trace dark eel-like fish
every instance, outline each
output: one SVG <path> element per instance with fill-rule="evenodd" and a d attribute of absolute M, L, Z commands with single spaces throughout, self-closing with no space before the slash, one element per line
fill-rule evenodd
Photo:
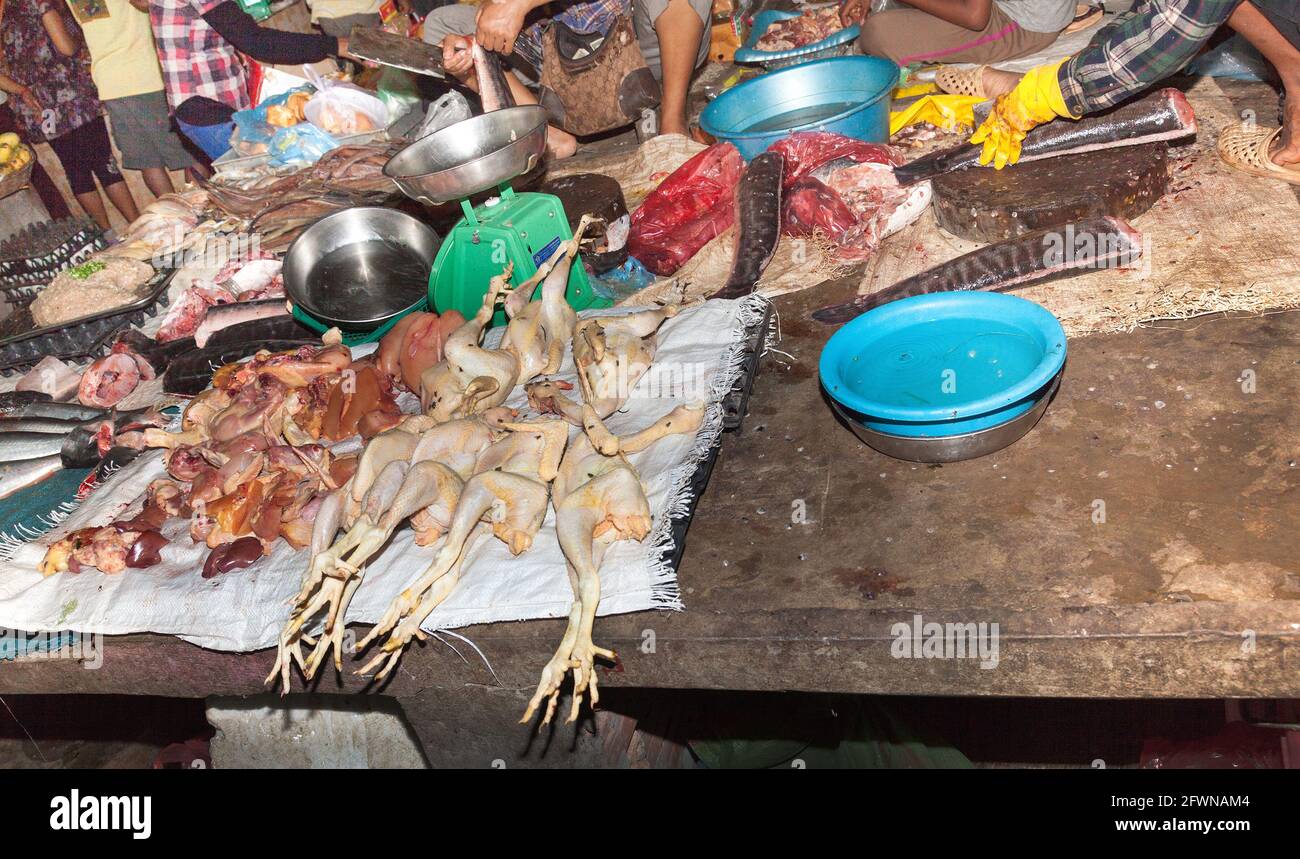
<path fill-rule="evenodd" d="M 1064 155 L 1175 139 L 1196 134 L 1197 126 L 1192 109 L 1185 96 L 1177 90 L 1167 87 L 1140 99 L 1076 121 L 1058 120 L 1039 126 L 1028 133 L 1022 143 L 1019 161 L 1026 162 Z M 908 185 L 957 170 L 978 165 L 982 145 L 962 144 L 955 147 L 937 152 L 896 168 L 894 173 L 900 185 Z"/>
<path fill-rule="evenodd" d="M 938 292 L 972 290 L 1003 292 L 1051 280 L 1073 276 L 1097 269 L 1132 266 L 1142 256 L 1142 239 L 1138 231 L 1121 219 L 1110 217 L 1087 218 L 1061 227 L 1033 232 L 981 248 L 896 283 L 889 287 L 846 303 L 823 307 L 812 314 L 813 319 L 826 324 L 842 324 L 871 309 L 899 299 Z"/>
<path fill-rule="evenodd" d="M 472 55 L 478 82 L 480 98 L 484 113 L 515 106 L 515 101 L 506 79 L 501 54 L 482 48 L 476 40 L 472 47 Z"/>
<path fill-rule="evenodd" d="M 194 351 L 172 362 L 163 376 L 163 389 L 167 393 L 185 396 L 195 396 L 208 386 L 216 369 L 224 365 L 253 355 L 262 350 L 276 352 L 294 349 L 304 345 L 320 345 L 319 335 L 312 339 L 303 338 L 251 340 L 243 343 L 212 345 Z"/>
<path fill-rule="evenodd" d="M 781 231 L 781 198 L 784 155 L 765 152 L 752 159 L 738 183 L 735 195 L 737 215 L 737 230 L 735 254 L 732 270 L 725 286 L 708 297 L 734 299 L 750 294 L 754 289 L 775 252 Z"/>

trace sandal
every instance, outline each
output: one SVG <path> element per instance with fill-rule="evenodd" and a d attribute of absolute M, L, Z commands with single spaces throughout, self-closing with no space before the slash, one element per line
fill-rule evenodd
<path fill-rule="evenodd" d="M 1281 132 L 1281 128 L 1269 129 L 1253 124 L 1244 123 L 1238 126 L 1226 129 L 1221 133 L 1217 147 L 1221 160 L 1232 167 L 1252 175 L 1282 180 L 1300 186 L 1300 167 L 1284 167 L 1273 162 L 1270 156 L 1272 145 Z"/>
<path fill-rule="evenodd" d="M 951 66 L 944 66 L 936 71 L 934 80 L 936 85 L 946 93 L 987 98 L 983 88 L 983 73 L 987 66 L 982 65 L 974 68 L 958 68 Z"/>
<path fill-rule="evenodd" d="M 1062 32 L 1062 35 L 1069 34 L 1091 27 L 1100 21 L 1104 15 L 1104 9 L 1099 6 L 1092 6 L 1088 4 L 1077 4 L 1075 18 Z"/>

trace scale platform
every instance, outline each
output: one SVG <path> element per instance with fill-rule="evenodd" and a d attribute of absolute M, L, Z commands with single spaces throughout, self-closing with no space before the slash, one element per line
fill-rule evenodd
<path fill-rule="evenodd" d="M 561 200 L 553 195 L 512 190 L 509 182 L 535 168 L 546 149 L 546 111 L 537 105 L 509 107 L 458 122 L 408 145 L 392 157 L 383 170 L 408 197 L 433 206 L 459 199 L 464 216 L 446 236 L 434 262 L 429 279 L 429 303 L 438 312 L 454 309 L 469 317 L 479 310 L 491 278 L 500 274 L 508 263 L 514 262 L 512 283 L 519 283 L 530 277 L 561 243 L 573 237 Z M 594 294 L 583 265 L 575 264 L 571 268 L 566 298 L 576 310 L 609 306 L 609 301 Z M 497 195 L 474 207 L 468 198 L 494 188 Z M 504 311 L 498 310 L 493 324 L 505 323 Z"/>

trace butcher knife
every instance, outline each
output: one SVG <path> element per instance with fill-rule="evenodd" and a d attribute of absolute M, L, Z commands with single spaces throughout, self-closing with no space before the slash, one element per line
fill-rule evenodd
<path fill-rule="evenodd" d="M 380 28 L 360 26 L 354 26 L 348 38 L 348 53 L 358 58 L 416 73 L 440 78 L 444 77 L 441 47 L 428 44 L 422 41 L 390 33 Z"/>

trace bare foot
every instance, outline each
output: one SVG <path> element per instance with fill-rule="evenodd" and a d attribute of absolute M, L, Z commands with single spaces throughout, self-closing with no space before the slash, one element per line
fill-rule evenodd
<path fill-rule="evenodd" d="M 573 135 L 553 126 L 547 126 L 547 154 L 552 159 L 564 159 L 572 156 L 576 153 L 577 145 L 577 139 Z"/>
<path fill-rule="evenodd" d="M 1022 74 L 985 67 L 982 72 L 981 82 L 985 94 L 990 98 L 996 99 L 1011 92 L 1019 82 Z"/>
<path fill-rule="evenodd" d="M 1288 97 L 1285 101 L 1285 115 L 1282 133 L 1279 135 L 1277 148 L 1270 154 L 1272 161 L 1280 166 L 1293 167 L 1300 165 L 1300 99 Z"/>

